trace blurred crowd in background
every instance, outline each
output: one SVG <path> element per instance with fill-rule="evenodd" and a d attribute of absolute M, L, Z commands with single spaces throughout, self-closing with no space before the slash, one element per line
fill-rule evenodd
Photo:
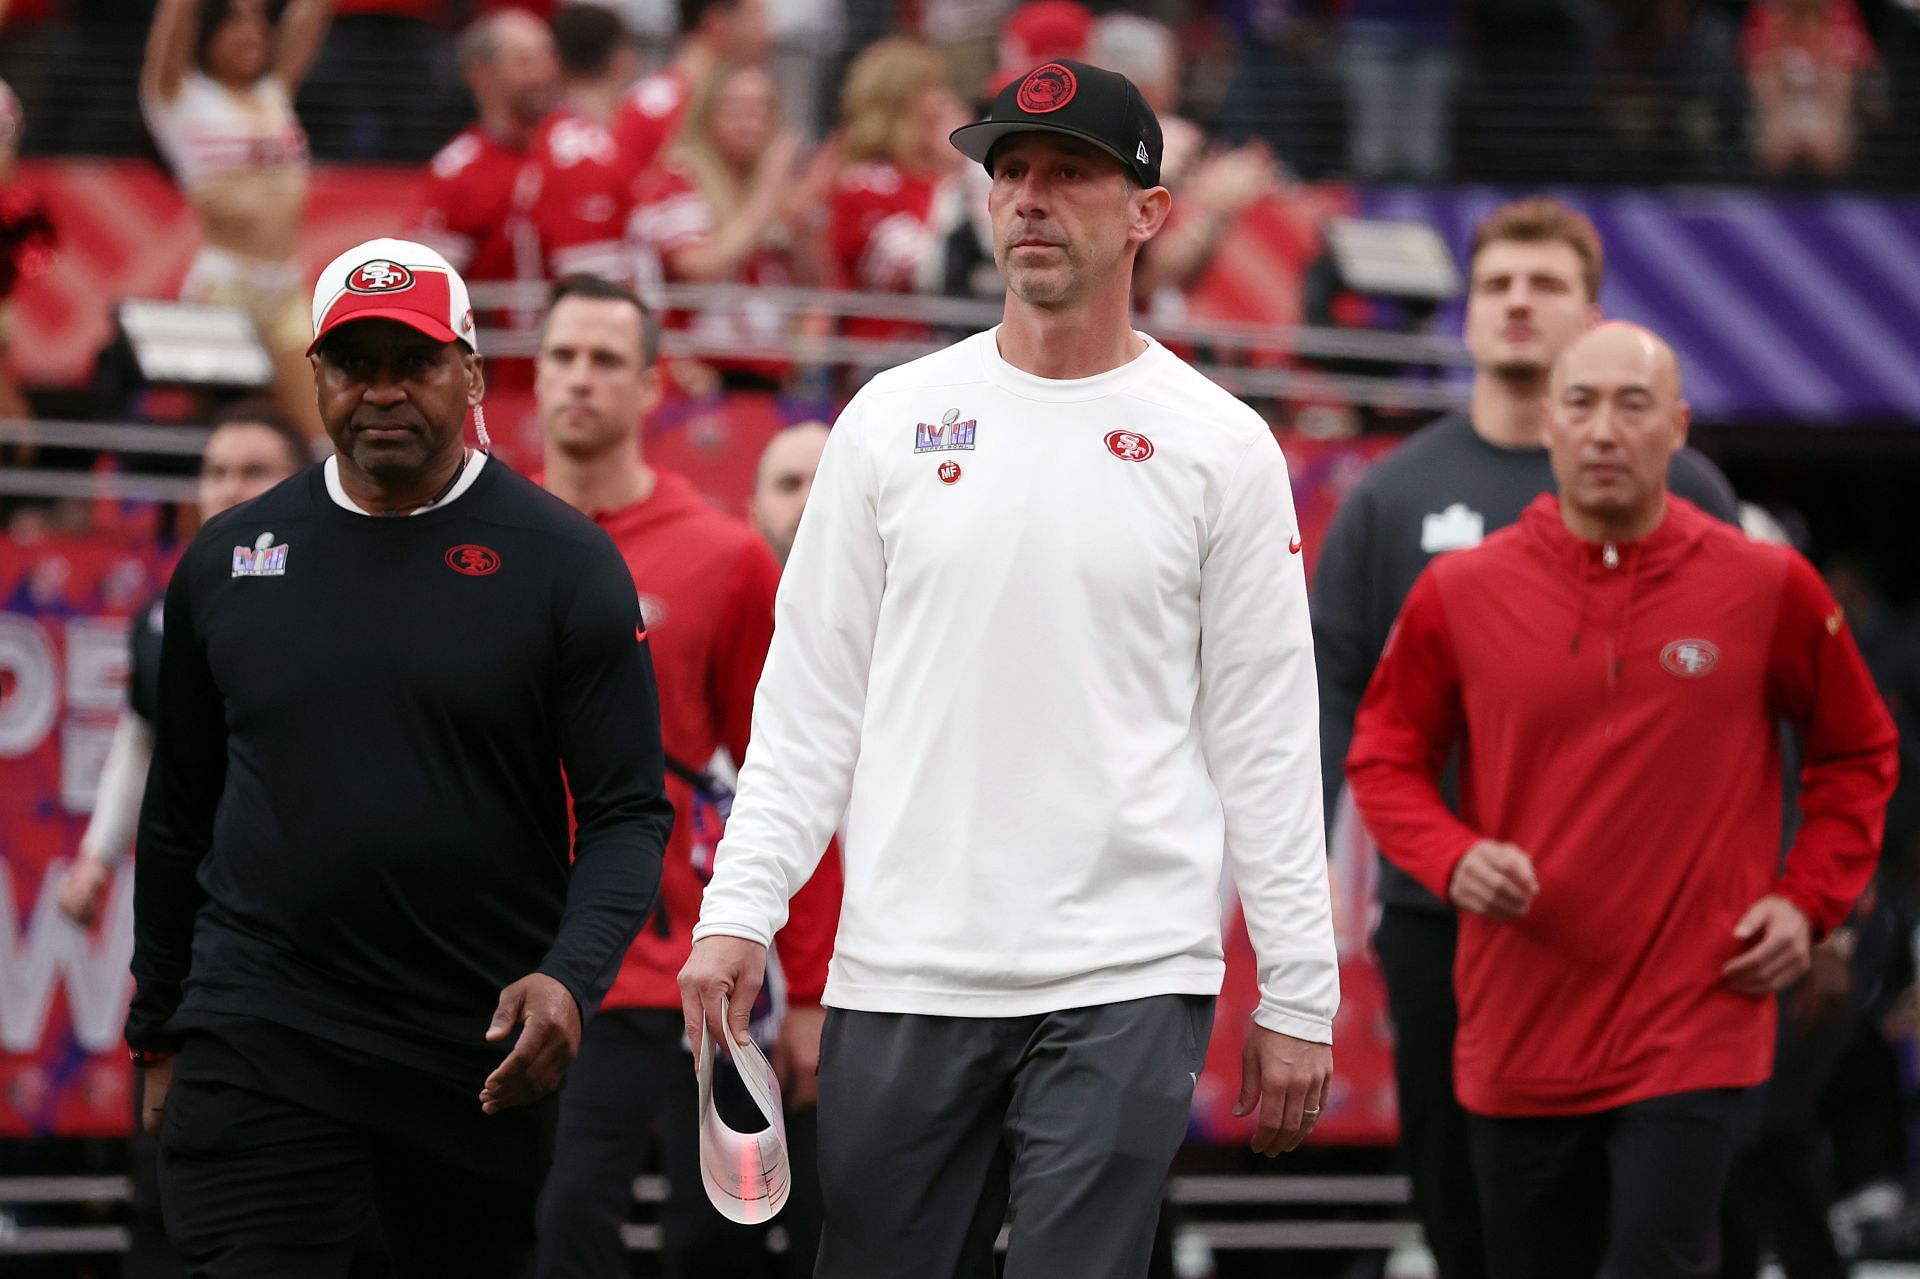
<path fill-rule="evenodd" d="M 808 143 L 828 137 L 839 113 L 831 91 L 852 55 L 879 38 L 903 33 L 925 40 L 944 56 L 952 86 L 970 101 L 984 95 L 998 66 L 1026 54 L 1090 50 L 1092 16 L 1124 7 L 1158 23 L 1179 51 L 1164 100 L 1229 144 L 1260 138 L 1289 170 L 1310 178 L 1342 173 L 1355 178 L 1691 179 L 1823 174 L 1899 182 L 1920 143 L 1897 123 L 1920 61 L 1920 10 L 1908 0 L 1176 0 L 1124 5 L 1012 4 L 1010 0 L 796 0 L 769 6 L 759 21 L 784 120 Z M 424 160 L 468 112 L 457 34 L 494 5 L 490 0 L 343 0 L 299 105 L 320 158 Z M 111 0 L 9 0 L 0 68 L 39 123 L 29 146 L 42 153 L 134 154 L 144 145 L 128 92 L 151 5 Z M 674 0 L 623 0 L 611 6 L 637 73 L 668 62 L 686 31 Z M 1554 144 L 1581 130 L 1602 130 L 1613 145 L 1602 152 Z M 553 0 L 522 6 L 543 18 L 558 16 Z M 1137 51 L 1146 36 L 1115 37 Z"/>
<path fill-rule="evenodd" d="M 0 0 L 0 356 L 8 340 L 5 304 L 88 232 L 61 222 L 18 172 L 21 158 L 149 158 L 165 168 L 193 213 L 201 237 L 178 297 L 246 313 L 269 360 L 254 384 L 315 437 L 302 228 L 322 214 L 313 162 L 392 167 L 404 176 L 401 233 L 434 244 L 475 287 L 497 433 L 513 448 L 512 406 L 531 384 L 527 361 L 548 281 L 582 270 L 629 282 L 660 307 L 670 403 L 728 396 L 786 397 L 789 420 L 826 416 L 867 372 L 989 323 L 1002 293 L 985 216 L 986 175 L 946 142 L 1016 75 L 1049 58 L 1078 57 L 1129 75 L 1163 122 L 1174 217 L 1141 258 L 1134 290 L 1143 323 L 1177 348 L 1201 281 L 1226 275 L 1277 303 L 1228 320 L 1432 335 L 1433 308 L 1379 308 L 1341 287 L 1321 245 L 1311 183 L 1734 186 L 1770 192 L 1912 192 L 1920 182 L 1920 0 L 1149 0 L 1128 4 L 995 0 L 528 0 Z M 1920 914 L 1920 788 L 1908 782 L 1890 815 L 1881 953 L 1887 967 L 1838 1035 L 1846 1047 L 1822 1112 L 1849 1251 L 1909 1252 L 1920 1239 L 1920 1215 L 1903 1211 L 1911 1047 L 1920 1029 L 1907 928 Z M 1723 462 L 1738 491 L 1783 517 L 1772 532 L 1816 553 L 1906 734 L 1910 779 L 1920 773 L 1920 624 L 1910 610 L 1917 580 L 1882 534 L 1897 522 L 1870 509 L 1901 472 L 1755 434 L 1743 458 Z M 219 396 L 145 394 L 117 332 L 83 389 L 15 384 L 0 365 L 0 421 L 34 418 L 206 422 Z M 14 539 L 100 527 L 106 504 L 0 488 L 0 519 Z M 0 432 L 0 471 L 110 469 L 106 452 Z M 1333 430 L 1293 407 L 1272 412 L 1276 424 L 1324 437 L 1418 425 L 1440 400 L 1394 411 L 1379 392 Z M 1313 374 L 1399 376 L 1420 362 L 1326 348 Z M 1284 300 L 1252 251 L 1312 222 Z M 1366 460 L 1355 455 L 1312 481 L 1338 500 Z M 1885 448 L 1912 472 L 1913 447 Z"/>

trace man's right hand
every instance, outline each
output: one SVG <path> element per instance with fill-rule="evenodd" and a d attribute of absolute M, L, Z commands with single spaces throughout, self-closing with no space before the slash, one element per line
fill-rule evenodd
<path fill-rule="evenodd" d="M 141 1106 L 141 1123 L 148 1135 L 156 1140 L 160 1137 L 167 1095 L 169 1091 L 173 1069 L 173 1060 L 169 1058 L 141 1068 L 143 1094 Z"/>
<path fill-rule="evenodd" d="M 1539 887 L 1532 862 L 1528 854 L 1515 845 L 1493 840 L 1480 840 L 1467 850 L 1456 865 L 1449 883 L 1448 898 L 1457 908 L 1495 920 L 1511 920 L 1527 913 Z"/>
<path fill-rule="evenodd" d="M 59 910 L 77 925 L 84 927 L 90 926 L 98 919 L 106 890 L 112 878 L 113 868 L 97 858 L 82 853 L 69 865 L 61 881 L 56 899 Z"/>
<path fill-rule="evenodd" d="M 748 1029 L 753 1005 L 763 982 L 767 955 L 766 947 L 752 940 L 729 936 L 708 936 L 694 943 L 690 957 L 679 976 L 686 1030 L 697 1061 L 703 1023 L 715 1038 L 742 1045 L 751 1041 Z M 722 1024 L 721 996 L 728 999 L 731 1027 Z"/>

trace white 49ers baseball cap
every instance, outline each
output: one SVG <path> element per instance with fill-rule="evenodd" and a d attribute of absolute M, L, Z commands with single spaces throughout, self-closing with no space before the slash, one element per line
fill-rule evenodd
<path fill-rule="evenodd" d="M 307 354 L 312 354 L 333 330 L 352 321 L 377 318 L 399 322 L 441 342 L 461 341 L 477 353 L 475 326 L 467 288 L 459 275 L 440 253 L 420 243 L 381 237 L 361 244 L 337 256 L 319 275 L 311 303 L 314 337 Z"/>

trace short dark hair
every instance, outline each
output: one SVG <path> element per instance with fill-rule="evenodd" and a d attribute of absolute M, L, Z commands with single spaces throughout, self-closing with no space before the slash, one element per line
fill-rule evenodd
<path fill-rule="evenodd" d="M 651 367 L 657 359 L 659 339 L 654 313 L 632 290 L 603 277 L 585 273 L 576 273 L 557 280 L 551 288 L 547 312 L 549 317 L 560 302 L 569 298 L 623 302 L 635 308 L 640 317 L 642 368 Z M 543 319 L 542 333 L 544 337 L 545 323 Z"/>
<path fill-rule="evenodd" d="M 605 76 L 610 68 L 615 54 L 628 39 L 628 32 L 621 18 L 611 9 L 592 3 L 579 3 L 560 8 L 549 23 L 563 74 L 576 78 L 595 78 Z"/>
<path fill-rule="evenodd" d="M 202 0 L 199 9 L 199 22 L 195 37 L 193 53 L 195 66 L 205 72 L 207 53 L 215 35 L 231 14 L 232 0 Z M 278 15 L 282 5 L 281 0 L 268 0 L 263 9 L 269 25 L 277 23 Z"/>
<path fill-rule="evenodd" d="M 313 460 L 312 448 L 308 440 L 285 414 L 272 401 L 259 397 L 250 397 L 225 406 L 214 414 L 210 425 L 214 431 L 224 426 L 240 424 L 265 428 L 275 435 L 286 450 L 292 469 L 300 470 Z"/>
<path fill-rule="evenodd" d="M 679 31 L 683 36 L 692 34 L 702 22 L 708 12 L 715 9 L 731 9 L 737 7 L 741 0 L 678 0 Z"/>

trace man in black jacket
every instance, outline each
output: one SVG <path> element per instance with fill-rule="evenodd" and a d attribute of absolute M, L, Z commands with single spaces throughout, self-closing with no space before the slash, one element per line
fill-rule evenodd
<path fill-rule="evenodd" d="M 1465 340 L 1476 365 L 1470 410 L 1442 419 L 1415 433 L 1369 470 L 1343 502 L 1326 536 L 1315 571 L 1312 610 L 1319 689 L 1325 812 L 1334 821 L 1355 714 L 1397 615 L 1416 578 L 1436 554 L 1472 546 L 1515 520 L 1531 501 L 1554 486 L 1542 438 L 1548 373 L 1563 348 L 1597 322 L 1604 248 L 1589 219 L 1558 200 L 1535 198 L 1499 206 L 1476 227 L 1470 258 Z M 1395 1033 L 1395 1064 L 1404 1154 L 1419 1215 L 1441 1279 L 1478 1279 L 1486 1273 L 1464 1111 L 1454 1097 L 1452 1051 L 1457 1015 L 1451 979 L 1457 924 L 1452 910 L 1383 858 L 1379 864 L 1381 914 L 1374 938 Z M 1727 522 L 1738 522 L 1732 487 L 1707 458 L 1688 448 L 1672 460 L 1670 489 Z"/>
<path fill-rule="evenodd" d="M 592 522 L 461 440 L 466 414 L 485 390 L 464 283 L 436 253 L 405 241 L 374 240 L 335 259 L 315 286 L 313 359 L 320 411 L 337 454 L 208 524 L 182 559 L 167 594 L 155 755 L 138 836 L 130 1048 L 146 1068 L 146 1122 L 160 1133 L 163 1201 L 172 1235 L 198 1275 L 342 1276 L 369 1214 L 377 1214 L 402 1274 L 517 1275 L 532 1252 L 535 1200 L 551 1154 L 554 1090 L 656 891 L 672 810 L 664 797 L 657 697 L 634 585 L 612 542 Z"/>

